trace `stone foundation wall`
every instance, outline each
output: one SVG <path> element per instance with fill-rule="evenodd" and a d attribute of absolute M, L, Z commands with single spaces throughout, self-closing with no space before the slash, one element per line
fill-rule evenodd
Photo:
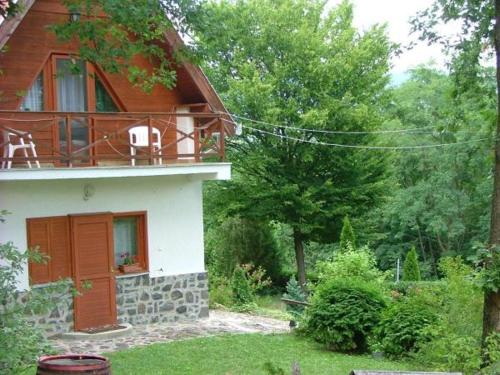
<path fill-rule="evenodd" d="M 208 283 L 207 272 L 152 278 L 148 274 L 138 275 L 129 275 L 117 276 L 116 283 L 117 314 L 119 323 L 142 324 L 161 322 L 173 322 L 181 320 L 193 320 L 204 317 L 208 317 Z"/>
<path fill-rule="evenodd" d="M 64 291 L 59 291 L 51 296 L 51 297 L 55 303 L 55 307 L 49 311 L 43 314 L 36 314 L 28 315 L 28 321 L 44 330 L 48 336 L 73 331 L 74 324 L 73 315 L 73 295 L 71 289 L 68 288 Z M 18 300 L 22 303 L 26 301 L 27 295 L 26 293 L 19 293 Z M 50 284 L 43 286 L 44 285 L 34 287 L 35 289 L 44 288 L 51 288 Z"/>
<path fill-rule="evenodd" d="M 181 320 L 193 320 L 204 317 L 208 317 L 208 283 L 207 272 L 163 277 L 150 278 L 149 274 L 116 276 L 116 285 L 117 317 L 119 323 L 129 323 L 133 325 L 161 322 L 175 322 Z M 59 292 L 55 299 L 57 303 L 56 307 L 47 313 L 29 316 L 29 321 L 43 329 L 49 336 L 73 331 L 74 324 L 73 315 L 73 295 L 70 288 L 64 292 Z M 18 301 L 22 303 L 26 298 L 26 293 L 19 293 Z M 47 286 L 36 286 L 35 288 L 51 287 L 49 283 Z"/>

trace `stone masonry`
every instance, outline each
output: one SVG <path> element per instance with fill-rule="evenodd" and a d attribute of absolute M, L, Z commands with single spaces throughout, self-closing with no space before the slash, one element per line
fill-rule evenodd
<path fill-rule="evenodd" d="M 185 320 L 193 320 L 204 317 L 208 317 L 208 285 L 207 272 L 152 278 L 147 274 L 117 276 L 116 283 L 117 314 L 119 323 L 129 323 L 133 325 L 163 322 L 173 322 Z"/>
<path fill-rule="evenodd" d="M 208 317 L 208 285 L 207 272 L 163 277 L 150 278 L 149 274 L 132 275 L 122 275 L 116 277 L 117 318 L 119 323 L 128 323 L 135 325 L 165 322 L 172 322 L 194 320 L 204 317 Z M 73 295 L 70 289 L 63 293 L 59 293 L 57 297 L 57 306 L 46 314 L 29 315 L 29 321 L 43 329 L 49 336 L 73 331 Z M 22 303 L 27 293 L 19 293 L 18 300 Z M 44 286 L 37 286 L 34 288 L 44 288 Z"/>
<path fill-rule="evenodd" d="M 73 331 L 73 294 L 71 288 L 69 287 L 62 290 L 50 293 L 50 298 L 55 304 L 54 308 L 42 314 L 28 314 L 28 321 L 42 329 L 49 336 L 56 334 Z M 18 300 L 20 303 L 24 303 L 28 297 L 27 293 L 21 291 L 18 296 Z M 40 288 L 52 288 L 52 284 L 45 284 L 47 285 L 36 286 L 34 287 L 35 291 Z"/>

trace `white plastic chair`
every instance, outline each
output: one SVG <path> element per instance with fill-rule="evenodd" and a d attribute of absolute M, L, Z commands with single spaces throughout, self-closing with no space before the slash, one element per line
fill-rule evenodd
<path fill-rule="evenodd" d="M 149 147 L 148 126 L 137 126 L 129 129 L 129 137 L 131 160 L 131 165 L 135 167 L 135 160 L 134 156 L 136 156 L 138 146 L 139 147 Z M 152 141 L 153 151 L 159 155 L 154 158 L 155 165 L 158 161 L 160 165 L 162 164 L 161 139 L 161 135 L 160 131 L 156 128 L 152 127 Z"/>
<path fill-rule="evenodd" d="M 8 143 L 4 145 L 3 150 L 3 158 L 13 158 L 16 150 L 21 149 L 23 150 L 23 153 L 26 159 L 26 162 L 29 168 L 32 168 L 31 162 L 28 158 L 28 154 L 27 150 L 30 149 L 32 154 L 33 158 L 37 159 L 38 158 L 35 147 L 32 137 L 30 133 L 13 129 L 6 128 L 2 130 L 3 137 L 3 141 Z M 1 166 L 3 170 L 6 166 L 9 170 L 12 165 L 12 160 L 3 160 Z M 38 160 L 35 160 L 37 168 L 40 168 L 40 164 Z M 17 140 L 20 143 L 12 143 Z M 28 141 L 25 144 L 25 138 Z"/>

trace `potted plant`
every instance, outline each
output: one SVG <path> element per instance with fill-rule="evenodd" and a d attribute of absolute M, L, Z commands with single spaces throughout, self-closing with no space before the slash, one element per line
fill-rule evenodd
<path fill-rule="evenodd" d="M 128 273 L 139 272 L 142 270 L 140 266 L 136 261 L 136 257 L 127 252 L 123 252 L 120 256 L 122 260 L 122 264 L 118 267 L 120 272 L 124 273 Z"/>

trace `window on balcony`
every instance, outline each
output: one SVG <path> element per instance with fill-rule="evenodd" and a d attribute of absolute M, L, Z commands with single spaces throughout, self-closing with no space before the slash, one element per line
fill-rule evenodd
<path fill-rule="evenodd" d="M 25 111 L 44 111 L 44 96 L 43 77 L 43 73 L 40 73 L 35 80 L 31 88 L 27 91 L 26 95 L 21 103 L 20 110 Z"/>

